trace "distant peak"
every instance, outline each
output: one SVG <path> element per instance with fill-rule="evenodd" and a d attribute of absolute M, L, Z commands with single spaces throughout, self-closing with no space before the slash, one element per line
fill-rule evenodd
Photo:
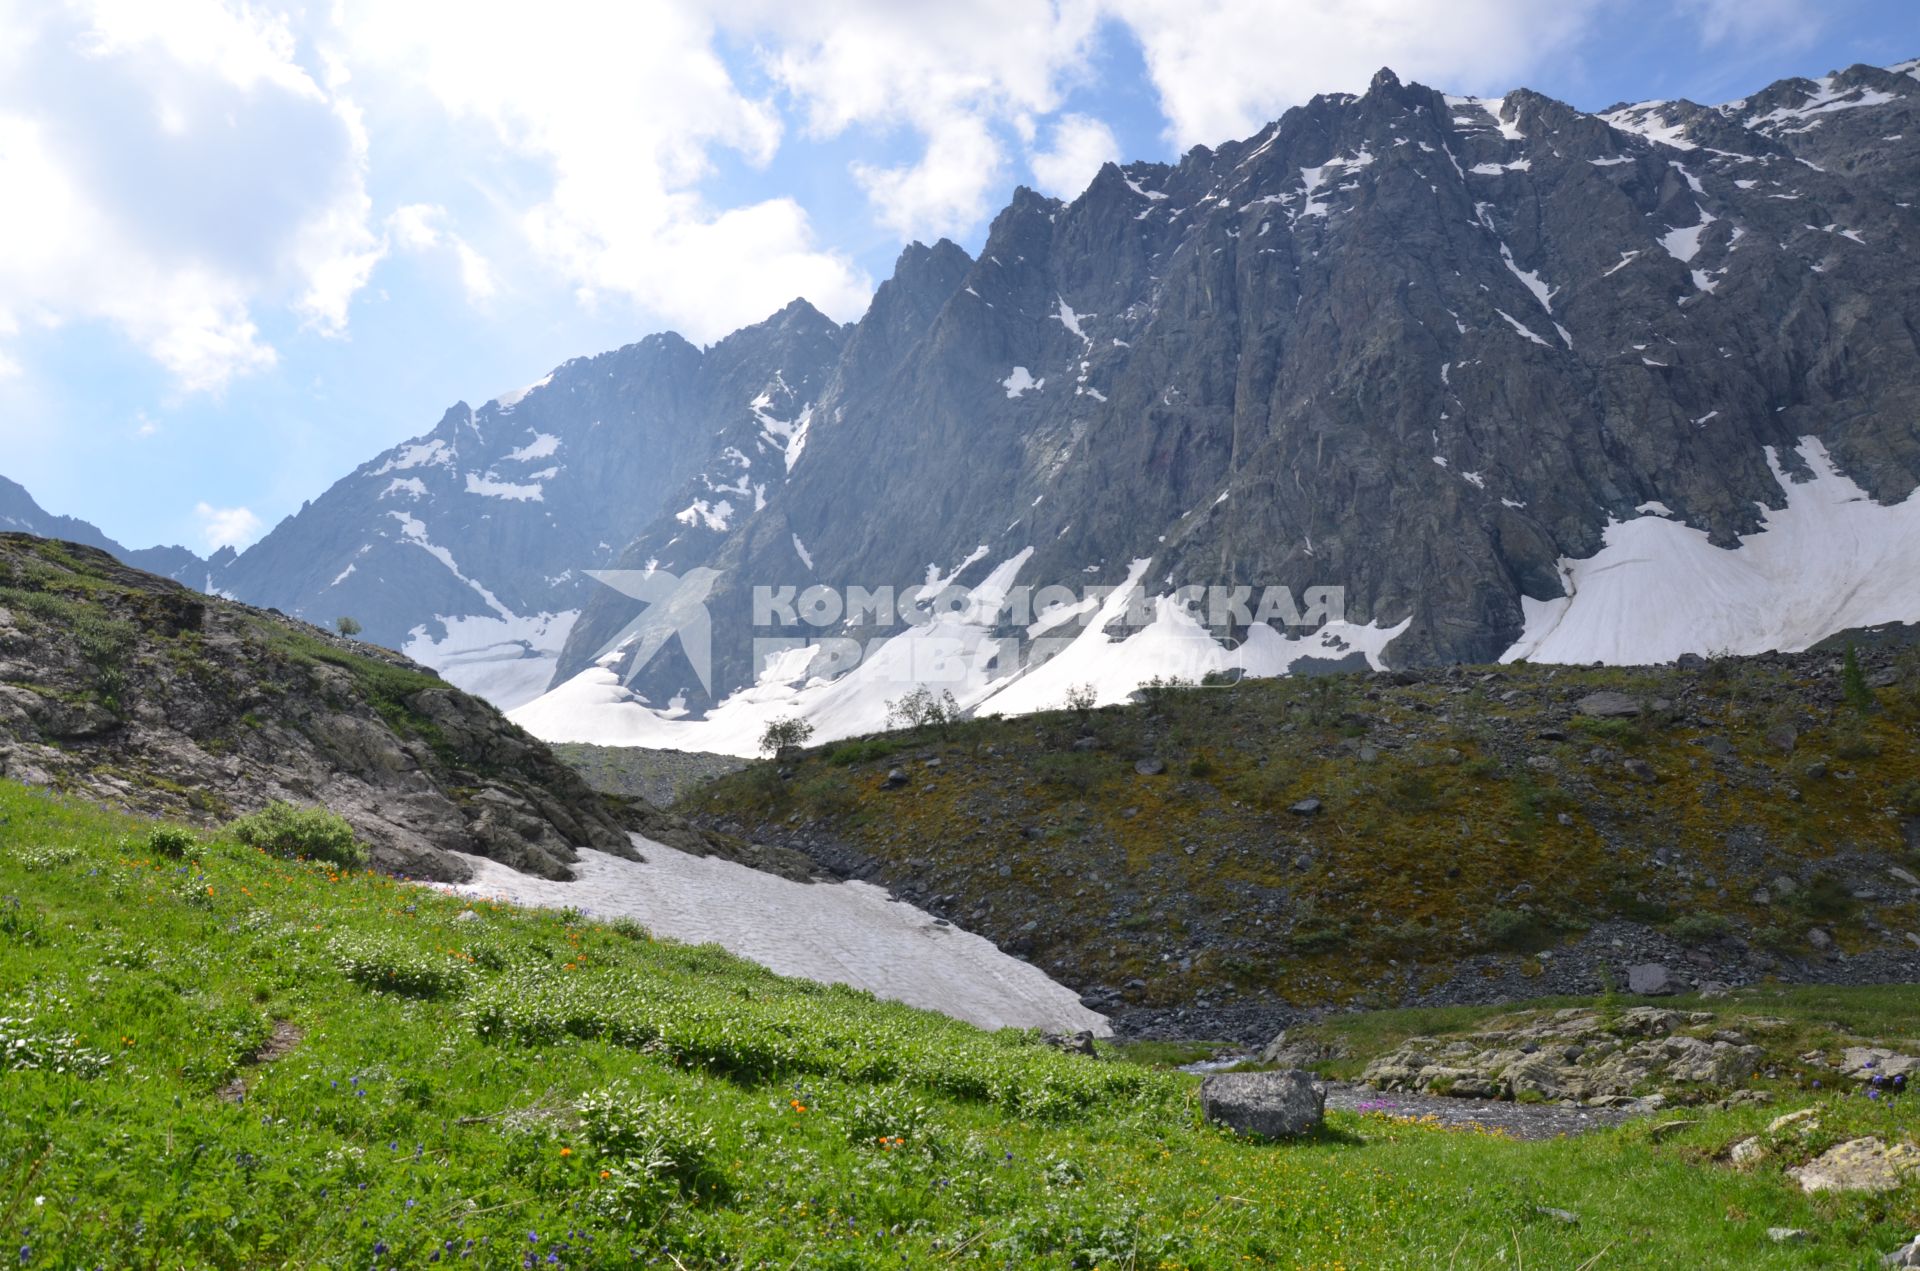
<path fill-rule="evenodd" d="M 1402 87 L 1401 82 L 1395 73 L 1389 67 L 1383 67 L 1376 72 L 1371 81 L 1368 89 L 1369 93 L 1384 91 L 1395 91 Z"/>

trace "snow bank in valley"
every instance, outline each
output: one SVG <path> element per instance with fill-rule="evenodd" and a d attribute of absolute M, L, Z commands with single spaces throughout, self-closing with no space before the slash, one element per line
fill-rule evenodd
<path fill-rule="evenodd" d="M 1804 649 L 1839 630 L 1891 622 L 1920 620 L 1920 492 L 1893 506 L 1878 504 L 1836 468 L 1822 442 L 1805 436 L 1797 449 L 1813 475 L 1804 481 L 1790 478 L 1769 446 L 1767 459 L 1786 496 L 1784 509 L 1763 509 L 1763 527 L 1730 549 L 1713 546 L 1705 532 L 1671 519 L 1662 504 L 1643 504 L 1654 513 L 1608 526 L 1602 549 L 1589 559 L 1560 561 L 1566 596 L 1545 600 L 1524 597 L 1525 632 L 1501 659 L 1562 663 L 1656 664 L 1687 653 L 1789 651 Z"/>
<path fill-rule="evenodd" d="M 781 974 L 869 990 L 876 996 L 943 1013 L 987 1029 L 1006 1027 L 1110 1033 L 1106 1018 L 1080 1005 L 1077 995 L 1034 966 L 1009 956 L 982 937 L 940 922 L 912 905 L 890 900 L 884 890 L 865 883 L 799 883 L 717 858 L 699 858 L 635 835 L 644 863 L 583 851 L 576 882 L 558 882 L 527 876 L 491 860 L 469 856 L 474 881 L 446 888 L 461 894 L 556 908 L 572 905 L 593 918 L 632 917 L 657 935 L 691 943 L 714 943 Z"/>

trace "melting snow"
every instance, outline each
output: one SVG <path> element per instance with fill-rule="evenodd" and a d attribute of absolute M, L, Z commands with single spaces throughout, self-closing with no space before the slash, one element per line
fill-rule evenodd
<path fill-rule="evenodd" d="M 543 501 L 543 487 L 538 484 L 518 484 L 499 481 L 491 473 L 483 475 L 468 472 L 465 479 L 465 488 L 468 493 L 512 501 Z"/>
<path fill-rule="evenodd" d="M 1045 378 L 1035 379 L 1025 366 L 1015 366 L 1007 377 L 1000 382 L 1008 398 L 1017 398 L 1026 392 L 1043 390 Z"/>
<path fill-rule="evenodd" d="M 632 841 L 646 859 L 638 863 L 591 850 L 582 852 L 575 882 L 559 882 L 523 875 L 487 858 L 468 856 L 474 879 L 447 890 L 555 908 L 571 906 L 599 918 L 632 917 L 657 935 L 691 943 L 714 943 L 783 975 L 846 985 L 990 1029 L 1008 1027 L 1110 1033 L 1105 1018 L 1081 1005 L 1076 992 L 1051 980 L 1041 969 L 1008 955 L 978 935 L 938 922 L 929 914 L 868 883 L 799 883 L 715 857 L 697 857 L 635 835 Z"/>
<path fill-rule="evenodd" d="M 383 499 L 391 497 L 399 493 L 404 493 L 416 500 L 426 495 L 427 491 L 424 482 L 418 478 L 394 478 L 388 485 L 379 497 Z"/>
<path fill-rule="evenodd" d="M 688 526 L 703 525 L 710 530 L 725 533 L 729 527 L 729 520 L 734 510 L 730 501 L 724 499 L 711 503 L 706 500 L 696 499 L 689 507 L 675 514 L 675 520 Z"/>
<path fill-rule="evenodd" d="M 504 457 L 504 462 L 527 462 L 550 457 L 556 454 L 560 448 L 560 439 L 553 434 L 536 433 L 528 444 L 513 451 Z"/>
<path fill-rule="evenodd" d="M 580 611 L 574 610 L 523 617 L 511 614 L 442 616 L 412 629 L 402 651 L 415 660 L 436 670 L 447 682 L 484 699 L 502 711 L 511 710 L 538 698 L 551 683 L 560 655 Z M 440 636 L 429 633 L 437 626 Z"/>
<path fill-rule="evenodd" d="M 550 372 L 547 376 L 527 386 L 505 393 L 494 399 L 501 413 L 508 413 L 532 392 L 551 383 L 554 374 Z"/>
<path fill-rule="evenodd" d="M 1526 632 L 1502 657 L 1540 662 L 1644 664 L 1667 662 L 1683 654 L 1724 650 L 1739 654 L 1803 649 L 1842 629 L 1920 619 L 1920 495 L 1889 505 L 1878 504 L 1837 468 L 1820 440 L 1804 436 L 1797 449 L 1813 475 L 1803 482 L 1789 476 L 1770 447 L 1766 458 L 1785 495 L 1785 508 L 1762 510 L 1763 526 L 1731 549 L 1713 546 L 1705 532 L 1656 514 L 1610 524 L 1601 551 L 1585 560 L 1562 559 L 1560 568 L 1567 595 L 1547 600 L 1523 599 Z"/>
<path fill-rule="evenodd" d="M 409 444 L 398 448 L 393 452 L 393 457 L 370 475 L 376 476 L 399 470 L 431 465 L 451 466 L 456 458 L 452 449 L 444 440 L 436 439 L 429 442 Z"/>
<path fill-rule="evenodd" d="M 1698 224 L 1690 227 L 1671 229 L 1659 239 L 1668 253 L 1681 262 L 1690 262 L 1700 250 L 1702 235 L 1716 218 L 1697 207 L 1701 219 Z"/>
<path fill-rule="evenodd" d="M 1521 322 L 1502 310 L 1496 308 L 1496 311 L 1515 331 L 1536 344 L 1551 348 L 1546 341 Z"/>
<path fill-rule="evenodd" d="M 797 554 L 807 569 L 812 570 L 814 564 L 813 559 L 798 534 L 794 533 L 792 537 L 793 546 Z"/>

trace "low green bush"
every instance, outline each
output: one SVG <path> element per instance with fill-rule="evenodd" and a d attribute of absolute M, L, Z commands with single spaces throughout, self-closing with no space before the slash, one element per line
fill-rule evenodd
<path fill-rule="evenodd" d="M 228 826 L 228 832 L 241 843 L 281 858 L 317 860 L 352 868 L 362 866 L 366 860 L 365 850 L 355 839 L 351 825 L 341 817 L 321 807 L 305 807 L 275 800 L 260 811 L 238 819 Z"/>
<path fill-rule="evenodd" d="M 198 841 L 190 831 L 178 826 L 162 825 L 149 830 L 146 842 L 148 850 L 155 855 L 176 859 L 183 858 L 198 847 Z"/>

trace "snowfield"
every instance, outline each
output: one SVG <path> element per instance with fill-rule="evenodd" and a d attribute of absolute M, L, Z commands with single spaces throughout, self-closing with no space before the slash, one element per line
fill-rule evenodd
<path fill-rule="evenodd" d="M 858 666 L 829 678 L 813 665 L 812 650 L 798 649 L 765 667 L 757 683 L 728 696 L 702 719 L 683 718 L 678 711 L 658 709 L 623 686 L 613 667 L 617 654 L 510 713 L 511 719 L 545 741 L 692 750 L 755 757 L 766 724 L 798 715 L 813 724 L 815 744 L 887 729 L 889 705 L 921 685 L 953 693 L 959 706 L 983 714 L 1021 714 L 1062 707 L 1070 687 L 1091 686 L 1100 705 L 1120 703 L 1150 678 L 1175 676 L 1196 682 L 1209 673 L 1238 670 L 1257 677 L 1283 674 L 1300 658 L 1338 659 L 1357 653 L 1378 669 L 1383 651 L 1412 621 L 1389 627 L 1334 623 L 1297 637 L 1257 624 L 1238 648 L 1225 648 L 1196 620 L 1168 598 L 1152 600 L 1152 620 L 1141 627 L 1105 629 L 1126 614 L 1129 591 L 1140 583 L 1150 561 L 1134 560 L 1124 584 L 1107 597 L 1091 623 L 1070 638 L 1043 664 L 1009 668 L 995 662 L 993 618 L 1032 553 L 1029 547 L 1002 562 L 972 589 L 969 610 L 940 616 L 866 648 Z M 985 551 L 981 548 L 948 574 L 930 568 L 924 594 L 934 595 Z"/>
<path fill-rule="evenodd" d="M 1110 1034 L 1105 1017 L 1082 1006 L 1076 993 L 977 935 L 953 927 L 867 883 L 799 883 L 724 860 L 693 856 L 637 836 L 632 840 L 647 860 L 635 862 L 584 850 L 574 882 L 558 882 L 527 876 L 486 858 L 465 856 L 475 873 L 472 882 L 444 887 L 458 894 L 553 908 L 572 906 L 599 920 L 631 916 L 657 935 L 691 943 L 714 943 L 781 974 L 847 985 L 989 1029 L 1009 1027 Z"/>
<path fill-rule="evenodd" d="M 1785 508 L 1763 510 L 1763 527 L 1729 550 L 1711 545 L 1706 533 L 1673 519 L 1663 503 L 1642 504 L 1650 514 L 1608 526 L 1603 549 L 1590 558 L 1559 562 L 1567 595 L 1545 601 L 1523 596 L 1525 632 L 1501 660 L 1639 665 L 1667 662 L 1687 653 L 1798 651 L 1844 629 L 1920 618 L 1920 492 L 1894 505 L 1880 505 L 1837 469 L 1821 441 L 1805 436 L 1797 448 L 1813 475 L 1799 482 L 1788 475 L 1770 446 L 1767 459 L 1786 496 Z"/>

